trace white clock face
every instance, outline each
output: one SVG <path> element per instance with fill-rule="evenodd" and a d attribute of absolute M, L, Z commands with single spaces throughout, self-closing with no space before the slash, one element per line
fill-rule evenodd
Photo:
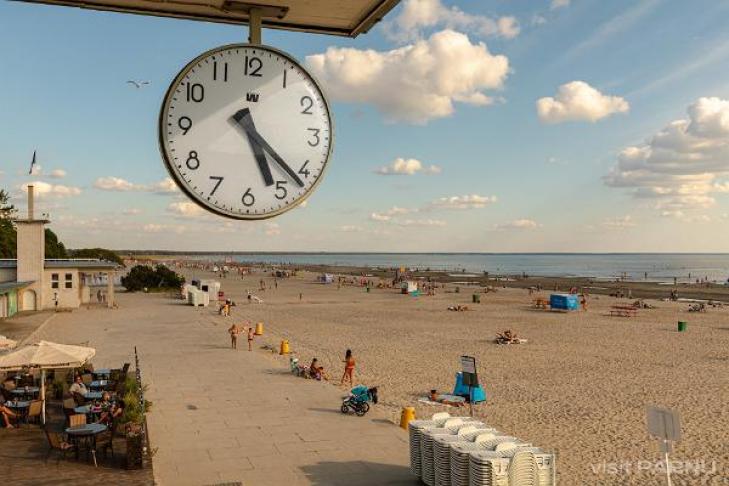
<path fill-rule="evenodd" d="M 333 138 L 331 118 L 327 102 L 320 88 L 310 74 L 288 55 L 269 47 L 240 44 L 220 47 L 203 54 L 186 66 L 172 83 L 165 98 L 160 115 L 160 137 L 161 151 L 169 172 L 180 188 L 196 202 L 205 208 L 221 215 L 239 219 L 262 219 L 277 215 L 293 207 L 307 197 L 320 180 L 330 156 Z"/>

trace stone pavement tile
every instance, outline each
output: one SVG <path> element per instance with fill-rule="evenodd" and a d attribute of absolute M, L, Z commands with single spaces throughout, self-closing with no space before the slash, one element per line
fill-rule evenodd
<path fill-rule="evenodd" d="M 246 457 L 233 457 L 229 458 L 223 458 L 212 461 L 212 468 L 220 472 L 223 472 L 227 470 L 236 470 L 240 471 L 245 470 L 250 470 L 254 468 L 250 460 Z"/>
<path fill-rule="evenodd" d="M 291 470 L 254 470 L 245 472 L 240 476 L 244 486 L 301 486 L 311 484 L 304 475 Z"/>

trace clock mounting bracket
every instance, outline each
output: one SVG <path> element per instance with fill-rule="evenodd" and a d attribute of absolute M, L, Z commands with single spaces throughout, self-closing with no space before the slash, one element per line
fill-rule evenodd
<path fill-rule="evenodd" d="M 248 15 L 249 34 L 248 43 L 256 45 L 261 45 L 261 37 L 262 19 L 267 18 L 282 20 L 288 13 L 290 7 L 284 6 L 275 6 L 252 3 L 235 0 L 225 0 L 221 9 L 226 12 L 243 13 Z"/>

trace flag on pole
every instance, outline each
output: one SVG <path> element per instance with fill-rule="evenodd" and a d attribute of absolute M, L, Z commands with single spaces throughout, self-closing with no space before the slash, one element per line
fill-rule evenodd
<path fill-rule="evenodd" d="M 36 164 L 36 151 L 34 150 L 33 156 L 30 167 L 28 175 L 33 175 L 33 171 Z"/>

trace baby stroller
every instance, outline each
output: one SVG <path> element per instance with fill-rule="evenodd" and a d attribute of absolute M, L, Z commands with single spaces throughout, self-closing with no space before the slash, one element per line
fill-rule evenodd
<path fill-rule="evenodd" d="M 368 412 L 370 407 L 368 402 L 372 401 L 376 405 L 378 401 L 377 388 L 375 387 L 369 388 L 363 385 L 359 385 L 351 389 L 350 393 L 343 401 L 341 407 L 341 412 L 346 414 L 352 411 L 358 416 L 363 416 Z"/>

